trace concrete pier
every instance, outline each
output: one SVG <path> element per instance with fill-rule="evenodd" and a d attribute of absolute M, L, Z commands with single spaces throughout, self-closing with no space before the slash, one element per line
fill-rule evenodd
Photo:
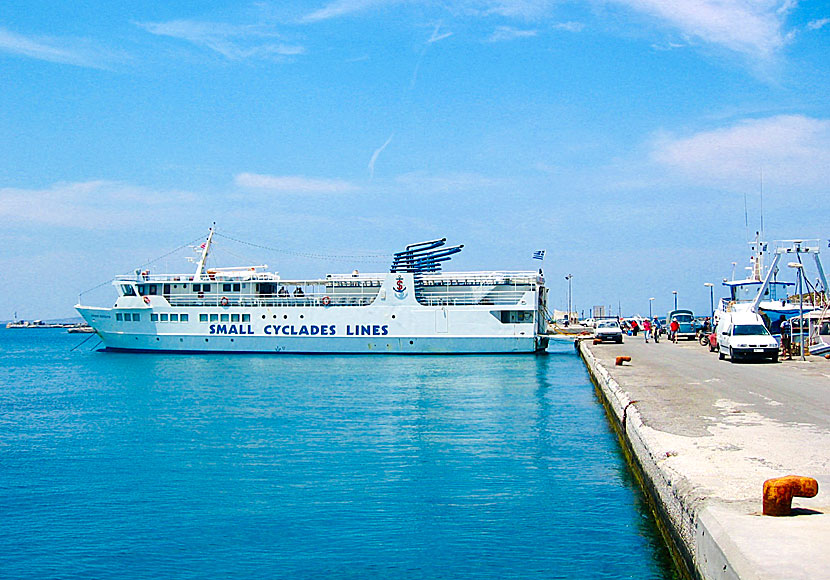
<path fill-rule="evenodd" d="M 709 579 L 763 579 L 830 578 L 830 360 L 808 356 L 808 362 L 794 361 L 732 364 L 695 342 L 646 344 L 641 336 L 627 338 L 623 345 L 580 342 L 577 347 L 590 370 L 611 417 L 676 550 L 692 576 Z M 818 496 L 811 498 L 794 498 L 791 517 L 762 516 L 762 489 L 765 480 L 787 475 L 811 476 L 819 482 Z M 631 356 L 631 361 L 615 367 L 617 356 Z"/>

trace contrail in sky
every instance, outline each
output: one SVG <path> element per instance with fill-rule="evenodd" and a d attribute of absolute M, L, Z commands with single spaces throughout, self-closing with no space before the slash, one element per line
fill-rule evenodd
<path fill-rule="evenodd" d="M 373 179 L 374 175 L 374 169 L 375 163 L 381 152 L 389 145 L 394 135 L 392 133 L 383 145 L 374 151 L 369 163 L 368 168 L 370 172 L 370 179 Z"/>

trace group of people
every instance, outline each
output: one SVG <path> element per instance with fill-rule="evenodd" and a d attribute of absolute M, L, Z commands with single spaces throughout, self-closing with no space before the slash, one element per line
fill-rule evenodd
<path fill-rule="evenodd" d="M 642 331 L 647 344 L 652 338 L 655 343 L 659 342 L 659 338 L 661 330 L 661 326 L 659 321 L 656 317 L 652 320 L 647 318 L 642 321 L 642 327 L 636 320 L 626 321 L 622 321 L 622 329 L 627 332 L 629 332 L 633 336 L 637 336 L 641 330 Z"/>

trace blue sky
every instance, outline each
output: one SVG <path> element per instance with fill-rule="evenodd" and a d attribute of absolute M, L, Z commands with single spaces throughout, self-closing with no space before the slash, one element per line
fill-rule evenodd
<path fill-rule="evenodd" d="M 72 3 L 5 0 L 0 21 L 0 319 L 70 317 L 79 293 L 205 234 L 211 223 L 233 238 L 294 251 L 280 253 L 220 240 L 216 256 L 229 266 L 248 260 L 266 264 L 286 277 L 310 277 L 353 269 L 384 270 L 387 263 L 310 258 L 297 252 L 326 256 L 390 254 L 409 242 L 444 236 L 466 247 L 452 262 L 456 269 L 533 269 L 532 251 L 547 249 L 544 265 L 553 307 L 565 307 L 569 272 L 577 309 L 620 304 L 625 314 L 647 313 L 649 297 L 663 314 L 678 290 L 681 305 L 708 310 L 707 281 L 717 281 L 748 264 L 748 242 L 763 216 L 767 239 L 822 238 L 826 262 L 830 235 L 830 4 L 789 0 L 500 0 L 276 2 Z M 193 267 L 177 254 L 153 266 L 154 270 L 188 271 Z"/>

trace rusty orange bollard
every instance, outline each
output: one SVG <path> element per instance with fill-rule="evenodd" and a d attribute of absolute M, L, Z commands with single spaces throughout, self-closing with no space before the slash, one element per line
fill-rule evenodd
<path fill-rule="evenodd" d="M 632 357 L 628 356 L 617 356 L 615 362 L 616 366 L 622 366 L 624 362 L 630 362 Z"/>
<path fill-rule="evenodd" d="M 791 503 L 793 497 L 815 497 L 818 492 L 818 482 L 813 478 L 801 476 L 790 475 L 765 481 L 763 487 L 763 515 L 778 516 L 786 516 L 791 514 Z"/>

